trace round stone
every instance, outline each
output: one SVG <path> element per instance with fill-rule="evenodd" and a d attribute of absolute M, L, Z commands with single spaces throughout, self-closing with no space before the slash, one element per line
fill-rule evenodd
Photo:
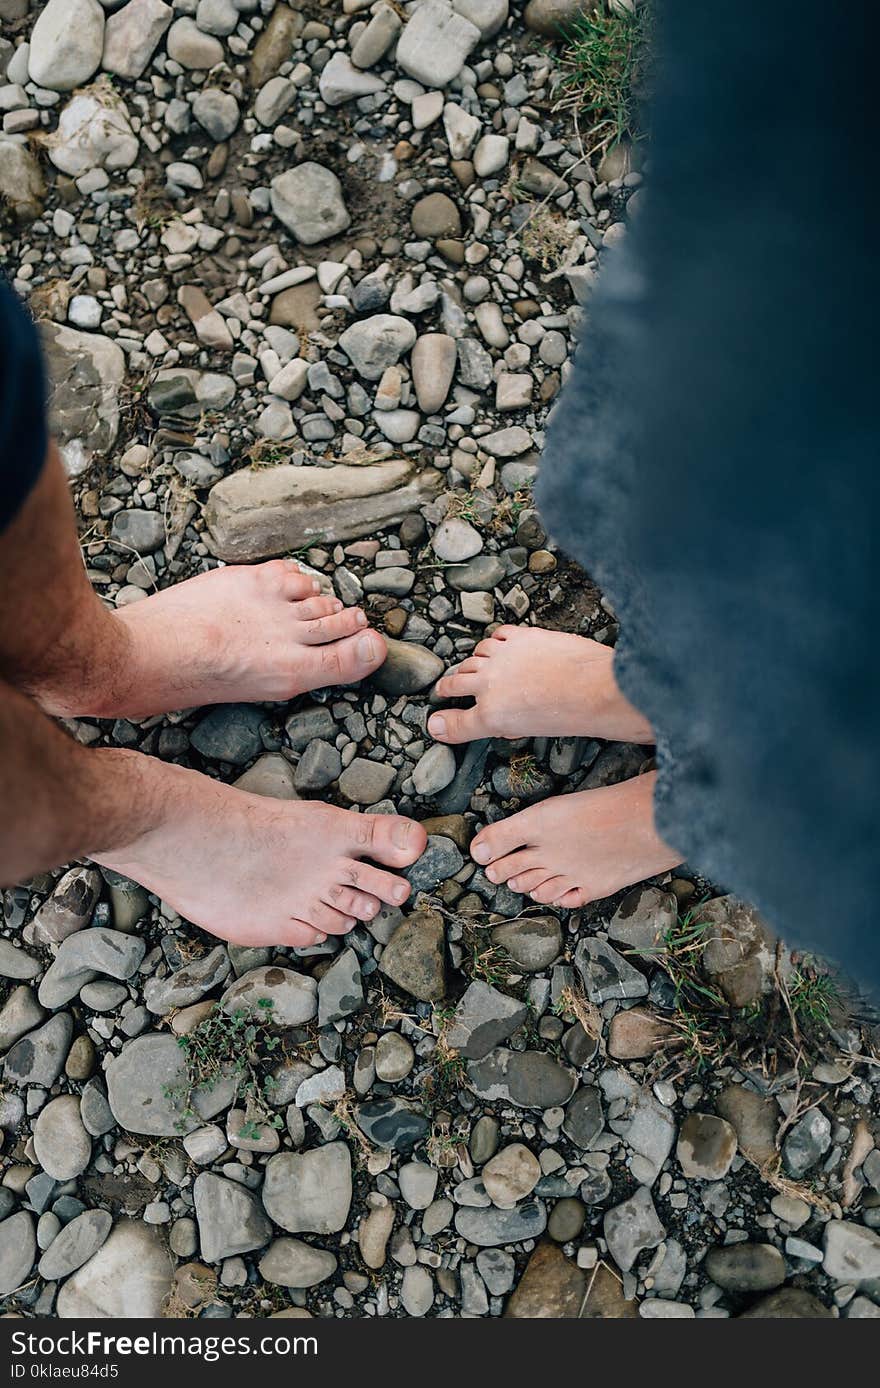
<path fill-rule="evenodd" d="M 483 1184 L 494 1205 L 501 1209 L 510 1209 L 532 1192 L 541 1177 L 541 1165 L 531 1151 L 522 1144 L 513 1143 L 501 1150 L 484 1165 L 482 1173 Z"/>

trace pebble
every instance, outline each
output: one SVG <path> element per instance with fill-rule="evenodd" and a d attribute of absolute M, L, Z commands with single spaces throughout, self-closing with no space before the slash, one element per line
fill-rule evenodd
<path fill-rule="evenodd" d="M 68 1093 L 51 1100 L 40 1112 L 34 1125 L 33 1136 L 36 1157 L 44 1171 L 58 1181 L 69 1181 L 84 1172 L 90 1161 L 92 1150 L 91 1138 L 82 1124 L 79 1097 Z"/>
<path fill-rule="evenodd" d="M 329 1234 L 338 1232 L 345 1226 L 352 1200 L 352 1176 L 350 1151 L 344 1142 L 334 1141 L 312 1150 L 298 1153 L 282 1152 L 268 1159 L 262 1194 L 263 1206 L 273 1222 L 289 1233 L 304 1233 Z"/>
<path fill-rule="evenodd" d="M 707 1273 L 714 1282 L 726 1290 L 738 1292 L 753 1292 L 770 1290 L 781 1285 L 785 1279 L 785 1261 L 778 1249 L 769 1244 L 753 1243 L 740 1243 L 729 1246 L 710 1249 L 706 1256 L 705 1265 Z"/>

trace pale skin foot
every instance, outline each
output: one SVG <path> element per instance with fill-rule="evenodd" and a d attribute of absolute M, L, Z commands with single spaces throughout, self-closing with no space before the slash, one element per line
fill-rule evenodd
<path fill-rule="evenodd" d="M 344 934 L 358 922 L 372 920 L 385 904 L 401 907 L 410 894 L 410 884 L 395 872 L 414 863 L 426 846 L 426 833 L 413 821 L 396 816 L 362 814 L 314 802 L 283 802 L 242 792 L 193 771 L 138 758 L 142 793 L 147 803 L 156 803 L 152 823 L 129 844 L 88 856 L 144 885 L 188 920 L 218 937 L 248 946 L 272 945 L 302 947 L 333 934 Z"/>
<path fill-rule="evenodd" d="M 109 614 L 103 619 L 97 642 L 101 657 L 92 687 L 81 677 L 77 685 L 58 692 L 35 690 L 44 709 L 57 715 L 74 715 L 144 717 L 154 713 L 226 702 L 285 701 L 317 687 L 357 682 L 376 669 L 386 657 L 386 647 L 380 635 L 368 627 L 364 611 L 320 594 L 318 581 L 303 572 L 294 561 L 278 560 L 254 566 L 231 566 L 211 570 Z"/>
<path fill-rule="evenodd" d="M 653 798 L 657 774 L 652 772 L 615 785 L 547 799 L 482 830 L 472 841 L 471 853 L 493 883 L 504 883 L 538 903 L 573 910 L 677 866 L 683 859 L 658 836 L 654 825 Z"/>
<path fill-rule="evenodd" d="M 622 695 L 613 676 L 613 650 L 587 638 L 533 627 L 503 626 L 477 646 L 473 654 L 437 683 L 436 692 L 441 698 L 476 700 L 472 709 L 444 709 L 431 717 L 427 726 L 435 740 L 455 744 L 488 737 L 580 736 L 650 745 L 655 739 L 649 723 Z"/>

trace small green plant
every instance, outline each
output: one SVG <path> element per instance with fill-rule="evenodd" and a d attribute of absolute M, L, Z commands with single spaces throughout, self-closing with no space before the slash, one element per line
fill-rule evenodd
<path fill-rule="evenodd" d="M 455 1015 L 455 1007 L 434 1007 L 433 1016 L 433 1028 L 436 1038 L 435 1048 L 431 1055 L 430 1066 L 420 1080 L 425 1104 L 429 1112 L 444 1106 L 464 1084 L 466 1079 L 466 1064 L 462 1057 L 448 1043 L 447 1034 Z"/>
<path fill-rule="evenodd" d="M 534 755 L 525 753 L 512 756 L 509 765 L 509 783 L 512 794 L 516 796 L 527 794 L 540 784 L 540 767 Z"/>
<path fill-rule="evenodd" d="M 462 942 L 467 952 L 467 959 L 463 961 L 462 968 L 472 978 L 479 979 L 495 987 L 503 987 L 508 981 L 511 974 L 518 972 L 517 966 L 509 954 L 503 947 L 486 942 L 484 932 L 465 925 Z"/>
<path fill-rule="evenodd" d="M 834 980 L 829 975 L 819 972 L 808 965 L 796 970 L 789 986 L 789 997 L 793 1014 L 801 1027 L 827 1030 L 831 1022 L 833 1012 L 841 1006 L 840 992 Z"/>
<path fill-rule="evenodd" d="M 576 118 L 582 114 L 589 119 L 590 153 L 606 149 L 626 138 L 634 139 L 639 137 L 638 120 L 639 94 L 646 81 L 650 56 L 651 5 L 636 0 L 631 9 L 619 4 L 612 10 L 597 9 L 578 15 L 567 32 L 567 46 L 562 59 L 562 76 L 558 86 L 557 109 L 572 111 Z"/>
<path fill-rule="evenodd" d="M 211 1090 L 222 1080 L 234 1079 L 236 1099 L 244 1103 L 247 1116 L 239 1135 L 246 1140 L 257 1140 L 260 1126 L 283 1127 L 283 1118 L 272 1110 L 269 1098 L 275 1082 L 268 1068 L 277 1062 L 282 1039 L 273 1031 L 273 1002 L 267 998 L 260 998 L 256 1005 L 257 1011 L 237 1010 L 230 1015 L 218 1007 L 189 1033 L 178 1038 L 178 1043 L 185 1056 L 187 1075 L 184 1085 L 164 1087 L 164 1096 L 181 1109 L 181 1126 L 197 1115 L 191 1104 L 195 1090 Z"/>
<path fill-rule="evenodd" d="M 701 961 L 706 942 L 707 923 L 700 920 L 700 906 L 688 910 L 677 918 L 676 923 L 665 932 L 661 946 L 651 953 L 656 954 L 656 961 L 667 974 L 674 988 L 676 1008 L 685 1010 L 690 1007 L 708 1008 L 723 1012 L 727 1012 L 727 1004 L 723 995 L 706 981 L 701 972 Z"/>

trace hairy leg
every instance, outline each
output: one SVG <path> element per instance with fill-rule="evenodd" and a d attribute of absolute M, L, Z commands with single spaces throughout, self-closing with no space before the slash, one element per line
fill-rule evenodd
<path fill-rule="evenodd" d="M 317 582 L 291 560 L 214 569 L 117 611 L 108 610 L 88 584 L 80 555 L 68 485 L 54 445 L 38 484 L 0 543 L 0 675 L 35 698 L 46 711 L 60 716 L 137 717 L 218 702 L 281 701 L 321 686 L 355 682 L 379 667 L 387 653 L 381 636 L 368 628 L 365 613 L 319 593 Z"/>

